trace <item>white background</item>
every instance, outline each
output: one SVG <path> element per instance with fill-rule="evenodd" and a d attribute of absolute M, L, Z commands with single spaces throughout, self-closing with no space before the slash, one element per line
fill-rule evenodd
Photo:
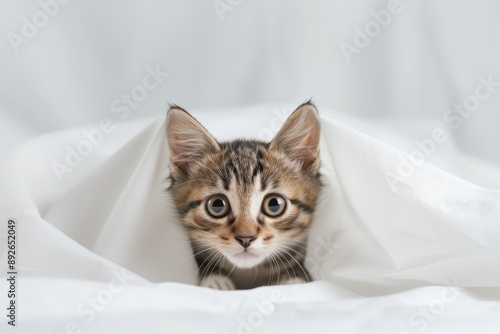
<path fill-rule="evenodd" d="M 55 16 L 15 52 L 8 37 L 10 32 L 21 35 L 24 17 L 31 19 L 41 8 L 37 1 L 4 1 L 0 6 L 0 32 L 5 37 L 0 40 L 0 116 L 1 150 L 5 151 L 28 138 L 47 132 L 95 122 L 110 114 L 111 102 L 141 82 L 147 66 L 159 65 L 170 77 L 132 112 L 130 119 L 165 113 L 168 102 L 177 103 L 195 112 L 199 109 L 229 107 L 238 112 L 238 106 L 264 103 L 297 104 L 313 96 L 320 109 L 331 109 L 377 121 L 390 119 L 420 126 L 412 130 L 402 124 L 392 127 L 392 132 L 411 133 L 412 139 L 426 138 L 434 127 L 439 126 L 445 111 L 474 92 L 479 76 L 492 75 L 500 81 L 500 46 L 498 39 L 500 3 L 494 0 L 454 1 L 400 0 L 399 14 L 392 15 L 390 23 L 348 62 L 339 47 L 344 42 L 353 45 L 357 27 L 364 29 L 373 18 L 372 12 L 387 9 L 389 1 L 263 1 L 233 1 L 230 9 L 219 16 L 212 1 L 125 1 L 73 0 L 61 6 Z M 486 100 L 460 128 L 450 132 L 453 144 L 462 152 L 496 164 L 500 163 L 499 137 L 500 113 L 500 92 Z M 410 152 L 415 146 L 410 144 L 400 147 Z"/>

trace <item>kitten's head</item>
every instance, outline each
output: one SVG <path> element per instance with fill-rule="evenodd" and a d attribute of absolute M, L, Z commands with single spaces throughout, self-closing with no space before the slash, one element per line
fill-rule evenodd
<path fill-rule="evenodd" d="M 304 241 L 311 224 L 320 189 L 319 172 L 319 149 L 320 127 L 315 106 L 307 102 L 296 109 L 273 140 L 269 143 L 256 141 L 238 140 L 226 143 L 218 143 L 201 124 L 185 111 L 178 107 L 172 107 L 167 114 L 167 134 L 170 151 L 170 163 L 172 184 L 170 189 L 176 207 L 192 241 L 196 246 L 222 254 L 233 264 L 241 268 L 253 267 L 276 254 L 290 252 L 290 247 Z"/>

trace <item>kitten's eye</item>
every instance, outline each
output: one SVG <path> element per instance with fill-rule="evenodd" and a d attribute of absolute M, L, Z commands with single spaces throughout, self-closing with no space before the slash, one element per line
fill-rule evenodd
<path fill-rule="evenodd" d="M 282 196 L 278 195 L 269 195 L 264 199 L 262 207 L 262 211 L 267 215 L 271 217 L 275 217 L 281 215 L 284 211 L 286 207 L 286 201 Z"/>
<path fill-rule="evenodd" d="M 230 209 L 229 201 L 227 199 L 224 195 L 215 195 L 208 199 L 206 203 L 206 210 L 208 214 L 216 218 L 220 218 L 223 217 L 229 213 Z"/>

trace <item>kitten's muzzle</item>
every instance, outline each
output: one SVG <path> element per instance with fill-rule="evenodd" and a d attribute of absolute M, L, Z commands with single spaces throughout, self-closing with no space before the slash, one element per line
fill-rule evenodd
<path fill-rule="evenodd" d="M 236 241 L 237 240 L 246 250 L 255 239 L 256 241 L 256 237 L 254 236 L 246 236 L 244 237 L 235 237 Z"/>

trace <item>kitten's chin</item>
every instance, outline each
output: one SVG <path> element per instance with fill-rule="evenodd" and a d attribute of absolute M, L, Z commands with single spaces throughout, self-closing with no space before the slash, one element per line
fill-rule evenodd
<path fill-rule="evenodd" d="M 254 267 L 261 263 L 265 259 L 264 255 L 255 254 L 255 253 L 247 251 L 242 251 L 236 254 L 232 254 L 226 253 L 226 258 L 233 264 L 237 267 L 240 268 L 246 269 Z"/>

